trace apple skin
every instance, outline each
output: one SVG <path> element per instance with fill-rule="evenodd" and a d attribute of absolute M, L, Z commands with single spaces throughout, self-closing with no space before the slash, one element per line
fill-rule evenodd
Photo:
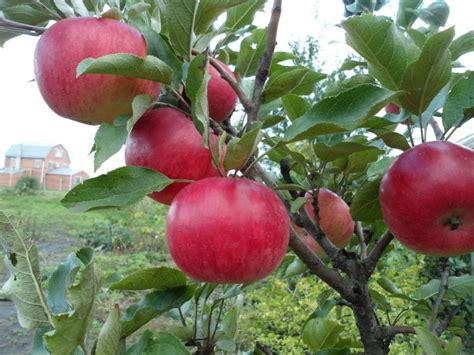
<path fill-rule="evenodd" d="M 397 115 L 400 114 L 400 107 L 394 103 L 392 102 L 388 103 L 385 108 L 386 113 Z"/>
<path fill-rule="evenodd" d="M 325 188 L 320 188 L 318 200 L 319 214 L 319 224 L 321 229 L 327 237 L 336 247 L 341 248 L 345 247 L 350 241 L 353 235 L 354 228 L 355 224 L 350 213 L 350 209 L 343 199 L 333 192 Z M 311 250 L 321 257 L 327 256 L 326 254 L 317 242 L 311 236 L 303 234 L 299 236 Z M 312 204 L 313 197 L 311 193 L 306 193 L 305 197 L 308 201 L 305 206 L 305 208 L 311 218 L 314 220 L 314 212 Z"/>
<path fill-rule="evenodd" d="M 286 253 L 289 239 L 289 220 L 285 207 L 274 192 L 262 184 L 243 178 L 224 178 L 219 177 L 200 180 L 189 185 L 180 192 L 173 201 L 167 215 L 166 234 L 169 251 L 176 264 L 182 271 L 195 280 L 221 284 L 254 282 L 267 276 L 277 268 Z"/>
<path fill-rule="evenodd" d="M 104 18 L 100 19 L 84 17 L 61 20 L 49 28 L 40 38 L 36 47 L 34 58 L 35 77 L 41 94 L 50 108 L 59 115 L 70 119 L 89 124 L 112 123 L 114 118 L 120 115 L 128 115 L 132 113 L 131 105 L 133 98 L 140 94 L 147 94 L 155 98 L 160 94 L 160 84 L 156 82 L 113 75 L 93 74 L 83 75 L 76 79 L 76 68 L 83 59 L 90 57 L 95 58 L 114 53 L 127 53 L 142 57 L 146 56 L 147 50 L 144 38 L 137 30 L 128 25 L 112 19 Z"/>
<path fill-rule="evenodd" d="M 451 256 L 474 252 L 474 151 L 450 142 L 436 141 L 419 145 L 403 153 L 394 161 L 385 174 L 381 182 L 379 195 L 383 218 L 389 229 L 399 241 L 409 248 L 419 253 L 440 256 Z M 450 218 L 459 220 L 459 226 L 449 223 Z"/>
<path fill-rule="evenodd" d="M 234 109 L 238 98 L 237 94 L 235 92 L 225 79 L 222 78 L 220 73 L 210 64 L 209 69 L 210 79 L 208 83 L 208 94 L 209 116 L 218 122 L 222 122 L 227 119 Z M 231 77 L 235 79 L 235 76 L 228 66 L 216 59 L 218 63 Z"/>
<path fill-rule="evenodd" d="M 126 164 L 132 166 L 141 166 L 156 170 L 173 179 L 199 180 L 208 177 L 220 176 L 219 171 L 213 167 L 211 154 L 202 144 L 202 138 L 190 118 L 178 110 L 170 108 L 159 108 L 145 113 L 134 126 L 126 143 L 125 156 Z M 190 183 L 173 183 L 161 191 L 152 193 L 150 197 L 159 202 L 169 205 L 178 192 Z M 210 137 L 211 147 L 216 148 L 218 137 L 211 132 Z M 225 174 L 223 167 L 220 171 Z M 225 147 L 222 156 L 225 156 Z"/>

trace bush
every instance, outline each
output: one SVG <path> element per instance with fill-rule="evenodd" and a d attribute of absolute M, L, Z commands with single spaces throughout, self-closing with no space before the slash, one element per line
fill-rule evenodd
<path fill-rule="evenodd" d="M 34 194 L 38 189 L 39 191 L 39 183 L 36 177 L 30 176 L 22 176 L 17 182 L 15 188 L 16 193 L 21 195 L 26 194 L 31 195 L 29 194 Z"/>

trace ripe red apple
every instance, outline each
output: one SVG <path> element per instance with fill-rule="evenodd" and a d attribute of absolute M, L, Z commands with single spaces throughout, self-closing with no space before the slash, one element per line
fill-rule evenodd
<path fill-rule="evenodd" d="M 235 107 L 238 98 L 235 92 L 225 79 L 222 78 L 220 73 L 210 64 L 209 69 L 210 79 L 208 83 L 208 94 L 209 116 L 218 122 L 222 122 L 231 114 Z M 216 60 L 219 64 L 231 77 L 235 79 L 235 76 L 228 66 L 218 60 Z"/>
<path fill-rule="evenodd" d="M 347 245 L 350 241 L 352 237 L 354 229 L 354 222 L 350 213 L 349 207 L 342 198 L 333 192 L 325 188 L 320 188 L 318 197 L 319 217 L 319 223 L 321 230 L 325 233 L 327 237 L 336 247 L 341 248 Z M 326 255 L 318 243 L 310 235 L 302 235 L 301 238 L 309 248 L 321 257 Z M 305 207 L 310 217 L 314 219 L 314 212 L 312 204 L 313 197 L 309 192 L 305 196 L 308 200 Z"/>
<path fill-rule="evenodd" d="M 152 168 L 174 179 L 198 180 L 202 178 L 220 176 L 219 171 L 213 167 L 211 154 L 202 144 L 201 137 L 190 118 L 178 110 L 170 108 L 161 108 L 146 112 L 134 126 L 126 143 L 125 158 L 127 165 Z M 174 183 L 160 192 L 151 193 L 150 197 L 161 203 L 170 204 L 178 192 L 189 183 Z M 211 146 L 215 149 L 217 144 L 217 135 L 210 133 Z"/>
<path fill-rule="evenodd" d="M 116 116 L 131 114 L 131 102 L 136 95 L 147 94 L 155 98 L 159 94 L 160 86 L 157 82 L 111 75 L 85 74 L 76 79 L 76 68 L 83 59 L 90 57 L 95 58 L 114 53 L 127 53 L 142 57 L 147 54 L 146 44 L 142 35 L 134 28 L 116 20 L 105 18 L 100 19 L 83 17 L 61 20 L 49 28 L 39 39 L 34 56 L 35 76 L 40 91 L 44 99 L 51 109 L 59 115 L 70 119 L 90 124 L 111 123 Z"/>
<path fill-rule="evenodd" d="M 274 192 L 262 184 L 243 178 L 217 178 L 204 179 L 193 183 L 184 188 L 173 201 L 167 215 L 166 234 L 169 250 L 174 261 L 181 270 L 195 280 L 216 283 L 242 283 L 253 282 L 265 277 L 275 270 L 282 260 L 287 250 L 289 238 L 289 220 L 285 207 Z"/>
<path fill-rule="evenodd" d="M 400 242 L 409 248 L 417 252 L 430 255 L 447 256 L 459 255 L 474 251 L 474 152 L 467 148 L 448 142 L 438 141 L 421 144 L 401 154 L 392 164 L 383 177 L 380 187 L 380 201 L 383 217 L 388 227 Z"/>
<path fill-rule="evenodd" d="M 400 114 L 400 107 L 394 103 L 392 102 L 388 103 L 385 108 L 386 113 L 397 115 Z"/>

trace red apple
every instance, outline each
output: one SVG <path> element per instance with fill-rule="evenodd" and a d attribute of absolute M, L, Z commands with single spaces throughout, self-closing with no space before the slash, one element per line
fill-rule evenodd
<path fill-rule="evenodd" d="M 146 112 L 134 126 L 126 143 L 125 158 L 127 165 L 152 168 L 174 179 L 198 180 L 202 178 L 220 176 L 219 171 L 213 167 L 211 154 L 202 144 L 202 138 L 190 118 L 176 109 L 168 108 L 161 108 Z M 189 183 L 174 183 L 160 192 L 151 193 L 150 197 L 161 203 L 170 204 L 178 192 Z M 211 146 L 215 149 L 217 144 L 217 135 L 210 133 Z"/>
<path fill-rule="evenodd" d="M 336 247 L 341 248 L 347 245 L 350 241 L 352 237 L 354 229 L 354 222 L 350 213 L 349 206 L 336 194 L 325 188 L 321 188 L 319 191 L 318 203 L 319 211 L 319 224 L 321 229 L 327 237 Z M 304 236 L 302 239 L 308 247 L 320 256 L 326 256 L 319 244 L 310 236 Z M 308 200 L 305 207 L 310 217 L 314 219 L 314 212 L 312 204 L 313 197 L 309 192 L 305 196 Z"/>
<path fill-rule="evenodd" d="M 114 53 L 128 53 L 142 57 L 147 54 L 146 44 L 142 35 L 134 28 L 116 20 L 105 18 L 100 19 L 83 17 L 61 20 L 49 28 L 39 39 L 34 56 L 35 76 L 40 91 L 44 99 L 51 109 L 59 115 L 70 119 L 90 124 L 111 123 L 116 116 L 131 114 L 131 102 L 136 95 L 147 94 L 157 98 L 160 90 L 159 83 L 145 80 L 109 75 L 88 74 L 76 78 L 76 68 L 83 59 L 90 57 L 95 58 Z"/>
<path fill-rule="evenodd" d="M 221 122 L 228 118 L 234 109 L 238 98 L 235 92 L 225 79 L 222 78 L 220 73 L 210 64 L 209 69 L 210 79 L 208 83 L 208 94 L 209 116 L 218 122 Z M 216 60 L 219 64 L 231 77 L 235 79 L 233 72 L 225 64 L 220 61 Z"/>
<path fill-rule="evenodd" d="M 217 178 L 204 179 L 190 184 L 176 196 L 168 212 L 166 228 L 167 243 L 172 257 L 179 268 L 190 277 L 196 280 L 214 283 L 244 283 L 253 282 L 265 277 L 275 270 L 282 260 L 287 250 L 289 237 L 289 220 L 285 207 L 274 192 L 262 184 L 243 178 Z"/>
<path fill-rule="evenodd" d="M 385 108 L 386 113 L 397 115 L 400 114 L 400 107 L 394 103 L 392 102 L 390 102 Z"/>
<path fill-rule="evenodd" d="M 417 252 L 430 255 L 449 256 L 464 254 L 474 251 L 474 152 L 470 149 L 448 142 L 439 141 L 421 144 L 401 154 L 392 164 L 383 177 L 380 187 L 380 201 L 383 217 L 386 224 L 399 241 L 409 248 Z"/>

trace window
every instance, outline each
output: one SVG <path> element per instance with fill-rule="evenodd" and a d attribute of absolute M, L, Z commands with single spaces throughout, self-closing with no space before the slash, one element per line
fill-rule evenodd
<path fill-rule="evenodd" d="M 80 176 L 75 176 L 74 179 L 74 185 L 77 185 L 81 183 L 82 181 L 82 177 Z"/>
<path fill-rule="evenodd" d="M 63 156 L 63 151 L 59 149 L 56 149 L 56 155 L 55 153 L 56 158 L 62 158 Z"/>
<path fill-rule="evenodd" d="M 48 163 L 48 170 L 53 170 L 54 168 L 54 162 L 50 161 Z"/>
<path fill-rule="evenodd" d="M 38 169 L 41 168 L 42 164 L 42 160 L 38 159 L 35 159 L 34 163 L 34 167 Z"/>

